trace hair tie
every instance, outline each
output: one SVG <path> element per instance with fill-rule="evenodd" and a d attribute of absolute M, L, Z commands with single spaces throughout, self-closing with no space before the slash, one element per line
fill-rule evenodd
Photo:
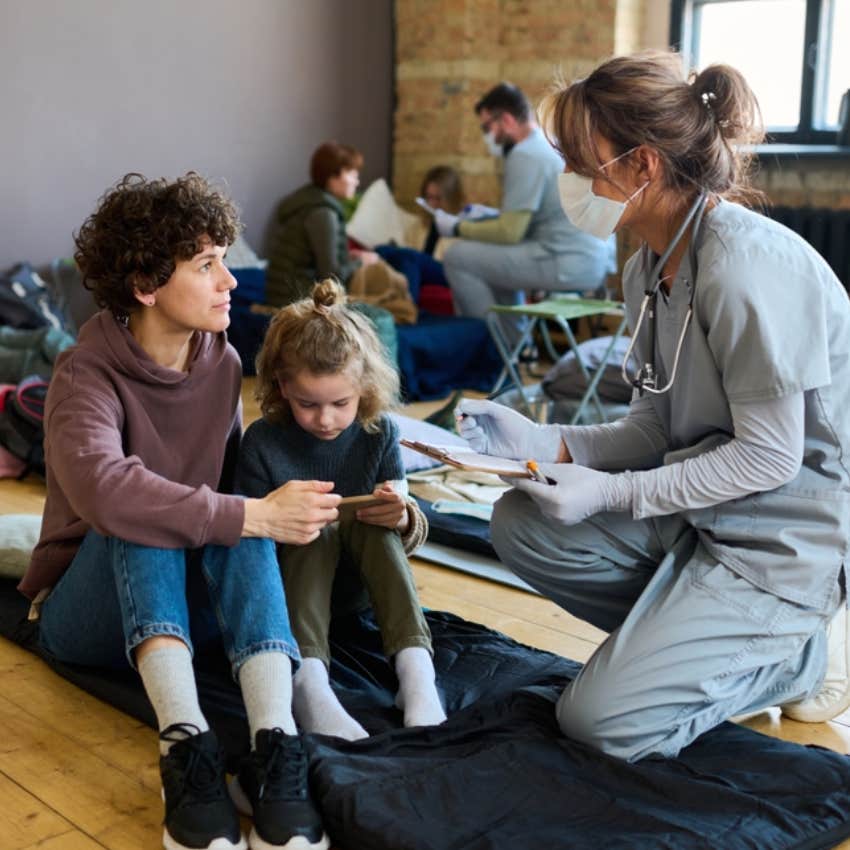
<path fill-rule="evenodd" d="M 713 114 L 712 102 L 716 100 L 716 95 L 712 90 L 707 92 L 702 92 L 700 96 L 702 102 L 704 106 L 709 112 Z"/>

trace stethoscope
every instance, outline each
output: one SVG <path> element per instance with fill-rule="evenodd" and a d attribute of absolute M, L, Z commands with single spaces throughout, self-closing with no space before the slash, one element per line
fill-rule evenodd
<path fill-rule="evenodd" d="M 646 289 L 636 325 L 632 332 L 631 340 L 622 362 L 621 373 L 624 381 L 635 388 L 641 396 L 646 392 L 659 395 L 668 392 L 674 382 L 685 335 L 692 317 L 697 275 L 696 239 L 708 200 L 708 193 L 702 192 L 691 207 L 666 250 L 657 261 L 648 279 L 652 283 L 651 287 Z M 693 229 L 689 249 L 692 279 L 688 309 L 677 343 L 670 378 L 666 385 L 660 388 L 656 385 L 658 380 L 654 364 L 657 331 L 656 326 L 656 314 L 658 291 L 661 285 L 663 268 L 677 245 L 685 233 L 692 221 Z M 644 317 L 648 313 L 649 324 L 649 358 L 639 370 L 636 377 L 632 378 L 628 373 L 628 364 L 633 352 Z"/>

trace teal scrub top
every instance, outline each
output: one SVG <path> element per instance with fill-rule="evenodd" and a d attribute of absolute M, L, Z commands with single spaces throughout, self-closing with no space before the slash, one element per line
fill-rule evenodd
<path fill-rule="evenodd" d="M 833 603 L 850 543 L 850 302 L 844 288 L 827 264 L 801 237 L 774 221 L 734 203 L 722 202 L 706 213 L 695 241 L 696 270 L 687 251 L 668 297 L 659 288 L 655 365 L 661 387 L 666 383 L 694 285 L 693 316 L 684 341 L 674 385 L 667 394 L 649 396 L 668 437 L 670 452 L 733 437 L 730 403 L 743 404 L 803 392 L 805 404 L 804 456 L 799 474 L 784 486 L 709 507 L 683 512 L 711 553 L 735 572 L 773 594 L 826 612 Z M 625 266 L 623 286 L 629 324 L 633 329 L 656 257 L 645 245 Z M 645 319 L 635 343 L 639 365 L 649 356 L 649 327 Z"/>

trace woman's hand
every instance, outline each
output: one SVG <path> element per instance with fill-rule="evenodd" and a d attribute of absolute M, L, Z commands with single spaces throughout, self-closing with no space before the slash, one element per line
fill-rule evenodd
<path fill-rule="evenodd" d="M 405 499 L 391 487 L 390 482 L 385 482 L 374 490 L 373 496 L 382 500 L 382 504 L 360 509 L 355 514 L 358 521 L 397 530 L 402 534 L 406 533 L 410 522 Z"/>
<path fill-rule="evenodd" d="M 260 499 L 246 499 L 242 537 L 268 537 L 280 543 L 303 545 L 315 539 L 324 527 L 338 518 L 339 495 L 330 492 L 334 486 L 333 482 L 295 480 L 288 482 Z"/>
<path fill-rule="evenodd" d="M 379 261 L 380 257 L 376 252 L 357 249 L 352 249 L 350 253 L 354 258 L 359 259 L 363 267 L 369 266 Z"/>
<path fill-rule="evenodd" d="M 632 473 L 626 472 L 613 474 L 595 470 L 572 463 L 566 464 L 540 463 L 538 469 L 547 479 L 548 483 L 539 483 L 530 479 L 502 479 L 524 493 L 536 502 L 542 513 L 567 525 L 574 525 L 602 511 L 630 511 L 632 504 Z"/>

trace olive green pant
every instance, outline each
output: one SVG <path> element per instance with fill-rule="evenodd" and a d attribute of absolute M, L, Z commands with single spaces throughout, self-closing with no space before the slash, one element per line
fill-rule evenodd
<path fill-rule="evenodd" d="M 390 658 L 403 648 L 422 647 L 432 652 L 431 635 L 419 602 L 409 562 L 398 531 L 359 522 L 352 518 L 324 527 L 317 539 L 304 546 L 287 545 L 279 548 L 279 557 L 292 629 L 303 657 L 320 658 L 329 666 L 330 656 L 328 633 L 331 619 L 331 595 L 339 564 L 351 564 L 358 570 L 369 596 L 382 639 L 385 654 Z"/>

